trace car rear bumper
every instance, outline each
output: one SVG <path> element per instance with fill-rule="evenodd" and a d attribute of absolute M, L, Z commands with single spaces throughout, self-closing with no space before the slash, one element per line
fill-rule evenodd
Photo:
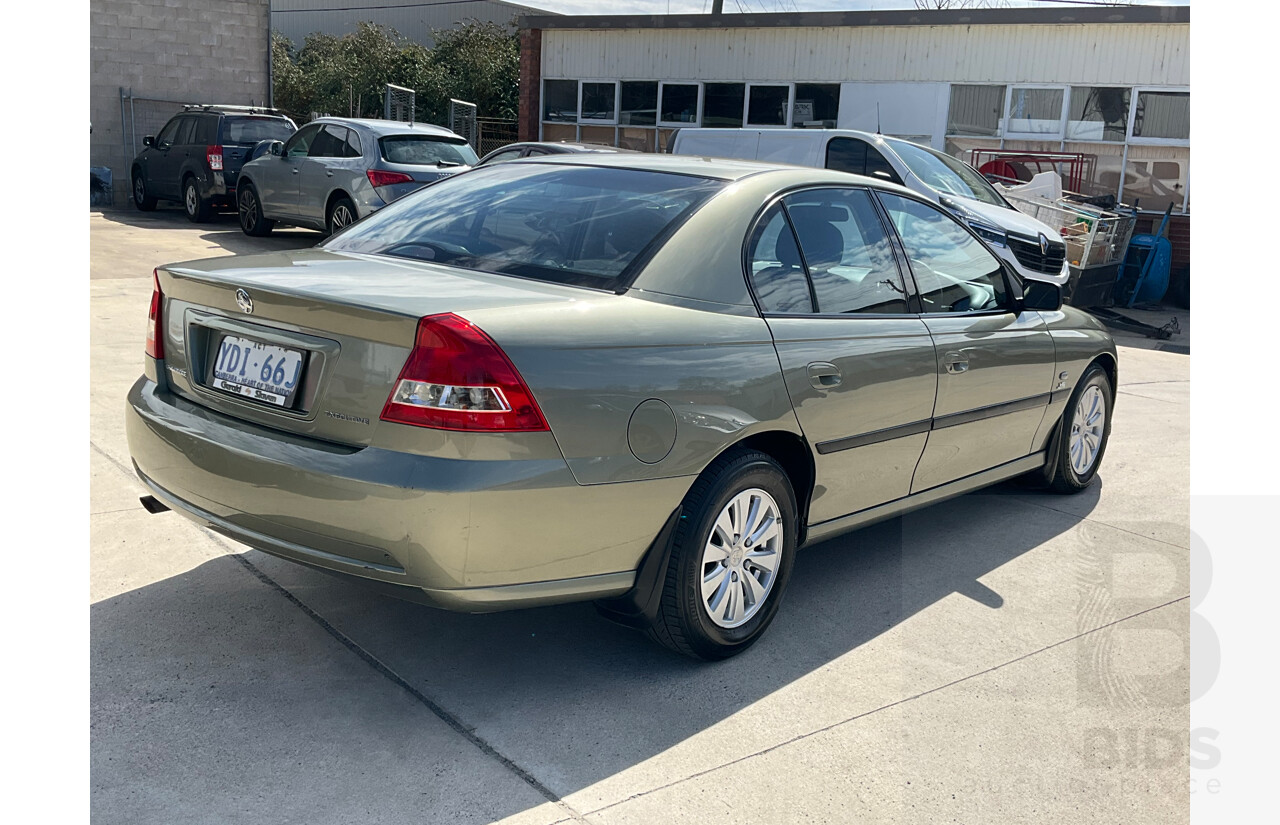
<path fill-rule="evenodd" d="M 373 447 L 351 448 L 284 433 L 231 418 L 174 395 L 144 376 L 129 390 L 125 427 L 136 471 L 154 495 L 171 509 L 233 540 L 286 559 L 370 581 L 392 595 L 448 609 L 475 612 L 616 596 L 630 589 L 638 561 L 688 487 L 685 479 L 580 487 L 562 459 L 477 461 L 395 452 Z"/>

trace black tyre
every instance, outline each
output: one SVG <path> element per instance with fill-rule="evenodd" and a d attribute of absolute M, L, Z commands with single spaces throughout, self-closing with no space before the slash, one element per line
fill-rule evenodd
<path fill-rule="evenodd" d="M 212 211 L 211 204 L 200 196 L 198 184 L 193 176 L 188 176 L 183 182 L 183 202 L 185 211 L 189 220 L 196 223 L 205 222 L 209 220 Z"/>
<path fill-rule="evenodd" d="M 135 171 L 132 176 L 132 196 L 135 207 L 141 211 L 153 211 L 156 207 L 157 201 L 155 197 L 151 196 L 146 185 L 144 178 L 140 172 Z"/>
<path fill-rule="evenodd" d="M 330 236 L 358 220 L 358 215 L 354 203 L 348 198 L 344 196 L 337 199 L 330 207 L 327 218 L 327 226 Z"/>
<path fill-rule="evenodd" d="M 684 655 L 705 660 L 725 659 L 743 651 L 761 636 L 776 614 L 793 565 L 798 531 L 796 497 L 785 471 L 770 457 L 757 451 L 739 450 L 718 458 L 697 480 L 685 498 L 683 515 L 677 526 L 657 616 L 647 632 L 652 639 Z"/>
<path fill-rule="evenodd" d="M 243 232 L 249 236 L 261 237 L 269 235 L 274 227 L 276 221 L 263 217 L 262 208 L 255 189 L 252 184 L 245 182 L 238 188 L 237 201 L 239 221 Z"/>
<path fill-rule="evenodd" d="M 1061 420 L 1055 466 L 1049 479 L 1049 488 L 1060 493 L 1076 493 L 1086 488 L 1095 478 L 1104 455 L 1110 433 L 1114 394 L 1107 372 L 1097 363 L 1087 369 L 1068 402 Z"/>

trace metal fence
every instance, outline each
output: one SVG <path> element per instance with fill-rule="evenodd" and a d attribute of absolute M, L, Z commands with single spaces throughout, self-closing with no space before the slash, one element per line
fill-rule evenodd
<path fill-rule="evenodd" d="M 481 119 L 477 118 L 477 143 L 475 149 L 479 155 L 483 156 L 493 151 L 518 140 L 518 122 L 514 120 L 506 120 L 487 118 Z"/>
<path fill-rule="evenodd" d="M 390 121 L 397 121 L 413 123 L 415 118 L 415 90 L 388 83 L 385 90 L 384 99 L 384 119 Z"/>
<path fill-rule="evenodd" d="M 478 152 L 477 104 L 450 98 L 449 105 L 449 129 L 465 139 Z"/>
<path fill-rule="evenodd" d="M 120 87 L 122 143 L 121 150 L 122 172 L 113 183 L 118 200 L 129 193 L 132 185 L 128 177 L 134 158 L 143 150 L 143 138 L 148 135 L 156 135 L 170 118 L 183 111 L 184 103 L 190 102 L 136 96 L 130 88 Z"/>

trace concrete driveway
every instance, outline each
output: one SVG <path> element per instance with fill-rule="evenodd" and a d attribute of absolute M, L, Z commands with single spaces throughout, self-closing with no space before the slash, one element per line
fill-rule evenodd
<path fill-rule="evenodd" d="M 124 394 L 140 371 L 152 266 L 172 260 L 315 244 L 318 233 L 291 230 L 263 240 L 244 238 L 231 216 L 198 228 L 177 213 L 91 215 L 91 441 L 92 809 L 95 823 L 464 823 L 1117 822 L 1177 823 L 1188 819 L 1189 358 L 1168 352 L 1122 347 L 1117 415 L 1099 484 L 1071 498 L 1000 486 L 809 548 L 799 555 L 785 604 L 767 636 L 746 654 L 716 666 L 684 661 L 577 605 L 481 616 L 454 615 L 381 597 L 363 588 L 235 545 L 170 513 L 152 516 L 141 509 L 123 431 Z"/>

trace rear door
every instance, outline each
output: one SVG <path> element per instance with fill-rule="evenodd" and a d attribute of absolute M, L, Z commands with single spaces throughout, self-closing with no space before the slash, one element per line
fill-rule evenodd
<path fill-rule="evenodd" d="M 1039 312 L 1014 313 L 1007 276 L 998 258 L 955 220 L 935 206 L 900 194 L 877 193 L 903 245 L 919 294 L 923 321 L 933 339 L 937 363 L 937 396 L 931 431 L 912 484 L 912 493 L 928 489 L 1029 455 L 1053 388 L 1056 358 L 1053 342 Z"/>
<path fill-rule="evenodd" d="M 811 523 L 819 523 L 909 495 L 913 471 L 925 446 L 938 380 L 933 341 L 924 322 L 916 315 L 887 230 L 869 191 L 861 188 L 822 188 L 793 193 L 765 213 L 752 236 L 748 257 L 752 287 L 773 336 L 790 397 L 801 426 L 814 451 L 816 482 L 809 518 Z"/>

